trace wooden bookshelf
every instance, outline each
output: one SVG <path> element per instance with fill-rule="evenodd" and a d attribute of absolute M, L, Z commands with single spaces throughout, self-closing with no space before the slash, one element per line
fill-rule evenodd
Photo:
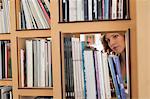
<path fill-rule="evenodd" d="M 96 32 L 117 31 L 125 31 L 129 29 L 129 27 L 131 31 L 130 36 L 131 34 L 130 41 L 131 71 L 131 98 L 136 99 L 138 98 L 138 83 L 137 76 L 138 78 L 137 65 L 137 40 L 136 35 L 137 37 L 136 30 L 136 0 L 129 0 L 130 4 L 130 19 L 124 20 L 114 20 L 108 21 L 110 20 L 104 21 L 89 21 L 83 22 L 85 21 L 79 22 L 61 22 L 62 15 L 62 11 L 61 4 L 62 0 L 50 0 L 51 23 L 51 28 L 47 29 L 19 30 L 18 21 L 19 17 L 18 14 L 20 10 L 20 0 L 10 0 L 10 22 L 11 24 L 10 33 L 6 34 L 0 34 L 0 40 L 10 40 L 11 44 L 12 70 L 12 80 L 4 80 L 0 81 L 0 85 L 12 85 L 13 91 L 13 99 L 19 99 L 20 96 L 53 96 L 54 99 L 63 99 L 62 95 L 63 93 L 62 87 L 63 87 L 62 83 L 63 77 L 62 79 L 61 67 L 63 63 L 62 55 L 61 51 L 62 47 L 61 40 L 61 33 L 67 34 L 70 33 L 75 34 L 75 33 Z M 53 83 L 53 87 L 37 88 L 20 88 L 19 85 L 20 81 L 19 80 L 20 75 L 19 71 L 20 67 L 19 66 L 20 62 L 19 53 L 19 49 L 23 46 L 24 46 L 22 39 L 31 38 L 45 38 L 47 37 L 51 37 L 52 39 L 52 63 Z"/>

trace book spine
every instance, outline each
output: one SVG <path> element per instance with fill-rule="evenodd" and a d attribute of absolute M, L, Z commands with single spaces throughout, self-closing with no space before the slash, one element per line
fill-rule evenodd
<path fill-rule="evenodd" d="M 113 56 L 114 64 L 115 62 L 116 70 L 118 75 L 117 78 L 118 76 L 118 81 L 121 94 L 121 98 L 124 99 L 126 99 L 126 95 L 124 87 L 124 85 L 121 72 L 120 64 L 119 57 L 117 56 Z"/>
<path fill-rule="evenodd" d="M 112 57 L 109 56 L 108 59 L 109 66 L 111 73 L 113 81 L 113 83 L 115 87 L 116 95 L 118 99 L 121 99 L 120 92 L 118 84 L 116 75 L 115 71 Z"/>

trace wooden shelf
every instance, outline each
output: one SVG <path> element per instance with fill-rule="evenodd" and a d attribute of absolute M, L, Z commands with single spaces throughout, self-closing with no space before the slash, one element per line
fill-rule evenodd
<path fill-rule="evenodd" d="M 60 31 L 65 32 L 63 33 L 76 32 L 104 32 L 109 30 L 110 31 L 114 31 L 118 30 L 116 31 L 120 30 L 120 31 L 124 30 L 124 31 L 131 27 L 132 26 L 132 22 L 129 20 L 121 20 L 119 21 L 106 21 L 90 22 L 86 22 L 70 23 L 60 23 L 59 26 Z"/>
<path fill-rule="evenodd" d="M 25 37 L 23 38 L 30 37 L 50 37 L 51 33 L 51 30 L 28 30 L 24 31 L 16 31 L 15 35 L 18 37 Z"/>
<path fill-rule="evenodd" d="M 0 80 L 0 85 L 3 86 L 12 86 L 13 84 L 12 79 L 2 79 L 4 80 Z"/>
<path fill-rule="evenodd" d="M 32 89 L 26 88 L 28 89 L 25 88 L 23 89 L 18 89 L 18 94 L 21 96 L 53 96 L 53 88 L 30 88 Z"/>
<path fill-rule="evenodd" d="M 0 33 L 0 40 L 10 40 L 11 39 L 11 35 L 13 34 L 7 33 Z"/>

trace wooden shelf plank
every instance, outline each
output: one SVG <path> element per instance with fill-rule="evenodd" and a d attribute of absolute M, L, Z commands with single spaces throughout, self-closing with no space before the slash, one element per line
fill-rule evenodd
<path fill-rule="evenodd" d="M 26 30 L 22 31 L 16 31 L 15 34 L 17 37 L 50 37 L 51 35 L 51 30 L 37 30 L 39 31 L 35 30 Z"/>
<path fill-rule="evenodd" d="M 9 33 L 0 33 L 0 40 L 10 40 L 11 38 L 11 34 Z"/>
<path fill-rule="evenodd" d="M 68 23 L 60 23 L 59 26 L 59 30 L 65 33 L 74 32 L 98 32 L 103 31 L 101 32 L 112 31 L 121 31 L 125 30 L 124 31 L 131 27 L 132 27 L 132 21 L 130 20 L 118 20 L 116 21 L 107 21 L 91 22 L 84 22 Z"/>
<path fill-rule="evenodd" d="M 0 80 L 0 86 L 12 86 L 13 84 L 12 83 L 12 79 L 2 79 L 4 80 Z"/>
<path fill-rule="evenodd" d="M 24 88 L 22 89 L 18 89 L 18 94 L 21 96 L 53 96 L 53 88 L 30 88 L 32 89 L 28 88 Z"/>

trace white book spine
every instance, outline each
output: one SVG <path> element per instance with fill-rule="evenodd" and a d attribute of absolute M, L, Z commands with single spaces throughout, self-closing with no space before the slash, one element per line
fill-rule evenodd
<path fill-rule="evenodd" d="M 83 0 L 77 0 L 77 21 L 84 21 L 84 4 Z"/>
<path fill-rule="evenodd" d="M 96 85 L 94 84 L 96 84 L 95 80 L 95 76 L 94 65 L 93 54 L 92 50 L 88 51 L 84 51 L 85 66 L 86 75 L 86 79 L 87 93 L 87 99 L 96 99 Z"/>
<path fill-rule="evenodd" d="M 83 68 L 84 68 L 83 64 L 83 60 L 82 53 L 83 55 L 82 50 L 81 40 L 79 45 L 80 47 L 78 48 L 80 48 L 79 52 L 80 50 L 79 55 L 80 59 L 79 57 L 80 61 L 80 63 L 81 67 L 80 65 L 81 71 L 81 84 L 82 90 L 81 88 L 82 94 L 82 99 L 85 98 L 85 90 L 84 77 L 84 72 L 83 74 L 84 70 Z"/>
<path fill-rule="evenodd" d="M 38 59 L 37 52 L 37 40 L 33 40 L 33 63 L 34 71 L 33 69 L 34 73 L 34 87 L 37 87 L 38 85 L 38 65 L 37 61 L 38 63 L 37 57 Z"/>
<path fill-rule="evenodd" d="M 107 56 L 108 58 L 107 53 L 102 53 L 103 59 L 103 63 L 104 77 L 104 85 L 106 90 L 105 91 L 106 97 L 107 99 L 111 99 L 111 94 L 110 83 L 109 72 L 108 65 Z"/>
<path fill-rule="evenodd" d="M 49 74 L 49 70 L 48 59 L 48 44 L 46 40 L 45 42 L 45 86 L 48 87 L 49 85 L 48 86 L 49 82 L 48 80 L 49 76 L 48 78 Z"/>
<path fill-rule="evenodd" d="M 41 68 L 40 63 L 41 65 L 41 60 L 40 49 L 41 51 L 40 46 L 40 40 L 37 40 L 37 69 L 38 73 L 37 71 L 38 77 L 37 76 L 38 86 L 40 86 L 40 82 L 41 74 L 40 76 L 41 71 L 40 73 Z"/>
<path fill-rule="evenodd" d="M 4 11 L 2 8 L 1 12 L 2 16 L 1 14 L 1 19 L 2 23 L 1 21 L 2 25 L 2 28 L 1 33 L 5 33 L 5 25 L 3 24 L 5 24 Z"/>
<path fill-rule="evenodd" d="M 9 9 L 8 5 L 8 1 L 4 0 L 2 0 L 3 10 L 3 14 L 4 22 L 3 26 L 4 24 L 4 33 L 8 32 L 8 27 L 7 29 L 8 25 L 8 14 L 7 16 L 8 12 L 8 7 Z"/>
<path fill-rule="evenodd" d="M 69 21 L 76 21 L 77 19 L 77 0 L 69 0 Z"/>
<path fill-rule="evenodd" d="M 97 10 L 98 6 L 97 8 L 97 2 L 98 4 L 97 0 L 94 0 L 94 12 L 93 10 L 95 17 L 95 19 L 98 19 Z"/>
<path fill-rule="evenodd" d="M 75 52 L 76 54 L 75 50 L 76 52 L 75 48 L 76 50 L 75 46 L 76 48 L 75 43 L 75 38 L 72 38 L 72 53 L 73 67 L 73 72 L 74 82 L 74 86 L 75 98 L 78 98 L 78 93 L 77 91 L 78 87 L 77 89 L 77 84 L 78 80 L 77 82 L 77 76 L 76 63 L 76 56 Z"/>
<path fill-rule="evenodd" d="M 2 16 L 2 9 L 0 9 L 0 32 L 1 34 L 3 30 L 3 26 L 1 25 L 3 25 Z"/>
<path fill-rule="evenodd" d="M 92 20 L 93 19 L 92 14 L 92 0 L 88 0 L 88 14 L 89 20 Z"/>
<path fill-rule="evenodd" d="M 27 87 L 33 87 L 33 54 L 32 56 L 33 52 L 32 45 L 32 40 L 26 40 L 26 55 L 27 69 Z"/>
<path fill-rule="evenodd" d="M 99 50 L 97 57 L 98 55 L 97 59 L 98 57 L 98 62 L 99 68 L 98 69 L 99 73 L 100 87 L 101 90 L 100 93 L 102 99 L 106 99 L 105 92 L 104 80 L 104 76 L 103 65 L 102 57 L 102 54 Z"/>
<path fill-rule="evenodd" d="M 24 75 L 25 77 L 24 72 L 24 58 L 25 60 L 24 55 L 24 49 L 21 49 L 20 52 L 20 65 L 21 71 L 20 69 L 21 74 L 20 72 L 21 76 L 21 86 L 24 87 Z"/>
<path fill-rule="evenodd" d="M 45 87 L 45 83 L 46 85 L 45 80 L 46 82 L 45 75 L 46 77 L 45 73 L 46 69 L 45 60 L 45 41 L 46 40 L 42 39 L 40 41 L 40 50 L 41 48 L 40 53 L 41 60 L 39 61 L 41 61 L 40 68 L 40 73 L 41 71 L 40 75 L 41 73 L 40 83 L 40 87 Z"/>
<path fill-rule="evenodd" d="M 81 75 L 80 74 L 80 65 L 82 64 L 79 64 L 79 56 L 78 58 L 79 50 L 79 45 L 78 47 L 79 44 L 78 43 L 79 39 L 78 38 L 74 38 L 75 46 L 75 59 L 76 67 L 76 71 L 77 83 L 76 81 L 77 85 L 77 98 L 80 99 L 81 97 L 81 92 L 80 89 L 81 91 L 80 85 L 80 81 L 81 83 L 80 79 Z"/>
<path fill-rule="evenodd" d="M 112 0 L 112 19 L 117 19 L 117 0 Z"/>
<path fill-rule="evenodd" d="M 48 83 L 49 87 L 52 87 L 52 65 L 50 64 L 52 64 L 51 60 L 52 52 L 51 54 L 52 49 L 51 42 L 52 41 L 48 40 L 48 64 L 49 72 L 48 70 L 49 75 L 48 78 L 49 76 L 48 82 L 49 80 L 49 85 Z"/>
<path fill-rule="evenodd" d="M 80 56 L 81 54 L 81 48 L 79 38 L 76 38 L 77 50 L 77 61 L 78 65 L 77 63 L 78 69 L 79 82 L 78 80 L 79 84 L 79 99 L 83 99 L 84 97 L 83 98 L 84 95 L 83 91 L 83 87 L 82 83 L 83 85 L 82 80 L 82 66 L 81 61 L 82 61 Z"/>

